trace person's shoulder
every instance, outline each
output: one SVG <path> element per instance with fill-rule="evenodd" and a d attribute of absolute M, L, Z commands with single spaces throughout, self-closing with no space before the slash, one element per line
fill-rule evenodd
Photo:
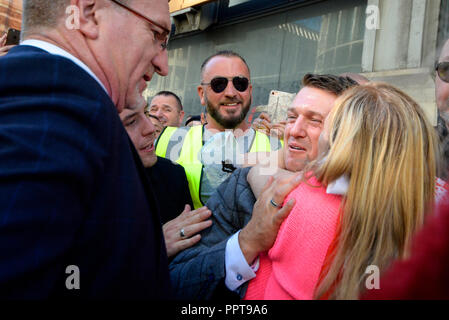
<path fill-rule="evenodd" d="M 71 60 L 67 58 L 49 53 L 41 49 L 30 46 L 20 45 L 11 49 L 9 53 L 0 60 L 2 72 L 9 73 L 9 76 L 2 81 L 2 86 L 8 86 L 12 88 L 22 84 L 24 92 L 28 87 L 36 95 L 41 95 L 41 99 L 45 98 L 46 93 L 50 92 L 54 100 L 60 97 L 64 99 L 71 100 L 79 98 L 96 101 L 101 100 L 101 104 L 110 99 L 107 93 L 96 80 Z"/>
<path fill-rule="evenodd" d="M 174 162 L 169 159 L 161 157 L 158 156 L 157 159 L 157 163 L 156 161 L 155 167 L 168 168 L 176 168 L 181 167 L 182 169 L 182 166 Z"/>
<path fill-rule="evenodd" d="M 155 169 L 160 170 L 169 170 L 173 172 L 178 172 L 184 174 L 184 168 L 179 164 L 167 158 L 159 157 L 158 155 L 157 160 L 157 161 L 154 167 Z"/>

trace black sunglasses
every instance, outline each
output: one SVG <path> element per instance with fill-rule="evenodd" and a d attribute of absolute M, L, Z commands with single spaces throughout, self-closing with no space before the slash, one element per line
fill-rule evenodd
<path fill-rule="evenodd" d="M 441 63 L 436 63 L 435 70 L 441 80 L 445 82 L 449 83 L 449 62 L 439 62 Z"/>
<path fill-rule="evenodd" d="M 237 76 L 232 78 L 220 77 L 213 78 L 210 83 L 200 83 L 203 85 L 210 85 L 212 89 L 215 93 L 219 93 L 223 92 L 226 88 L 228 84 L 228 80 L 232 80 L 232 82 L 236 90 L 243 92 L 247 90 L 249 85 L 249 78 Z"/>

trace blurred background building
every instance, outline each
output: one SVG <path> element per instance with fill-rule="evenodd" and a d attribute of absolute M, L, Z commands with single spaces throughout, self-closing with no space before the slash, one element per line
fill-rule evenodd
<path fill-rule="evenodd" d="M 20 30 L 21 28 L 22 4 L 22 0 L 0 0 L 0 35 L 2 35 L 10 28 L 12 28 Z"/>
<path fill-rule="evenodd" d="M 197 86 L 200 81 L 200 66 L 206 57 L 219 50 L 230 49 L 244 55 L 250 67 L 253 87 L 253 106 L 267 105 L 271 90 L 293 93 L 299 91 L 301 79 L 306 72 L 339 74 L 345 72 L 361 73 L 372 80 L 386 81 L 403 89 L 418 101 L 426 111 L 430 119 L 435 123 L 436 113 L 434 94 L 434 64 L 440 48 L 449 35 L 449 0 L 207 0 L 171 0 L 172 33 L 168 50 L 170 71 L 167 77 L 155 76 L 144 93 L 148 99 L 160 90 L 170 90 L 178 94 L 182 99 L 187 115 L 199 114 L 202 110 L 197 93 Z M 0 0 L 0 34 L 11 28 L 20 29 L 20 18 L 22 11 L 22 0 Z"/>
<path fill-rule="evenodd" d="M 299 91 L 301 78 L 308 72 L 337 74 L 345 72 L 361 73 L 372 80 L 387 81 L 403 89 L 417 100 L 423 106 L 432 122 L 436 122 L 436 111 L 434 95 L 433 69 L 438 49 L 449 36 L 449 0 L 274 0 L 225 0 L 203 1 L 172 0 L 170 4 L 173 30 L 169 46 L 169 58 L 170 72 L 168 77 L 155 76 L 145 93 L 149 98 L 160 90 L 171 90 L 181 95 L 187 114 L 199 114 L 202 110 L 197 93 L 197 86 L 200 81 L 200 66 L 204 59 L 218 50 L 231 49 L 243 55 L 251 68 L 253 91 L 253 106 L 267 105 L 271 90 L 276 90 L 293 93 Z"/>

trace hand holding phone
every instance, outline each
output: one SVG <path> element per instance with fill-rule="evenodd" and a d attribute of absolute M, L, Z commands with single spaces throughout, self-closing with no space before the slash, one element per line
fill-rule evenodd
<path fill-rule="evenodd" d="M 0 48 L 6 45 L 6 41 L 7 33 L 4 34 L 4 35 L 0 37 Z"/>
<path fill-rule="evenodd" d="M 17 44 L 19 43 L 20 39 L 20 31 L 13 29 L 11 29 L 1 37 L 0 38 L 0 57 L 5 56 L 9 51 L 12 48 Z M 11 30 L 15 30 L 16 31 L 11 31 Z"/>

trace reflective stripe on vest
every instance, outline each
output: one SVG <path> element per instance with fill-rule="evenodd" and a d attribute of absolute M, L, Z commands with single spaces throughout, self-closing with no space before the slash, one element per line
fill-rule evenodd
<path fill-rule="evenodd" d="M 190 192 L 194 207 L 196 210 L 204 205 L 200 199 L 200 188 L 203 166 L 199 159 L 201 150 L 202 148 L 203 126 L 193 126 L 188 132 L 184 139 L 184 143 L 182 147 L 179 159 L 176 162 L 183 166 L 188 180 Z"/>
<path fill-rule="evenodd" d="M 184 167 L 189 185 L 189 189 L 195 210 L 205 205 L 201 201 L 200 195 L 203 164 L 200 161 L 200 153 L 203 146 L 203 126 L 193 126 L 187 133 L 184 139 L 180 155 L 176 162 Z M 165 157 L 168 145 L 175 131 L 180 128 L 172 127 L 168 127 L 160 134 L 156 148 L 156 153 L 158 156 Z M 271 152 L 271 147 L 270 140 L 268 136 L 262 133 L 256 132 L 249 152 Z"/>
<path fill-rule="evenodd" d="M 158 138 L 156 142 L 156 148 L 155 152 L 157 156 L 161 157 L 166 158 L 166 150 L 167 152 L 168 145 L 173 134 L 178 128 L 179 127 L 165 127 Z"/>

